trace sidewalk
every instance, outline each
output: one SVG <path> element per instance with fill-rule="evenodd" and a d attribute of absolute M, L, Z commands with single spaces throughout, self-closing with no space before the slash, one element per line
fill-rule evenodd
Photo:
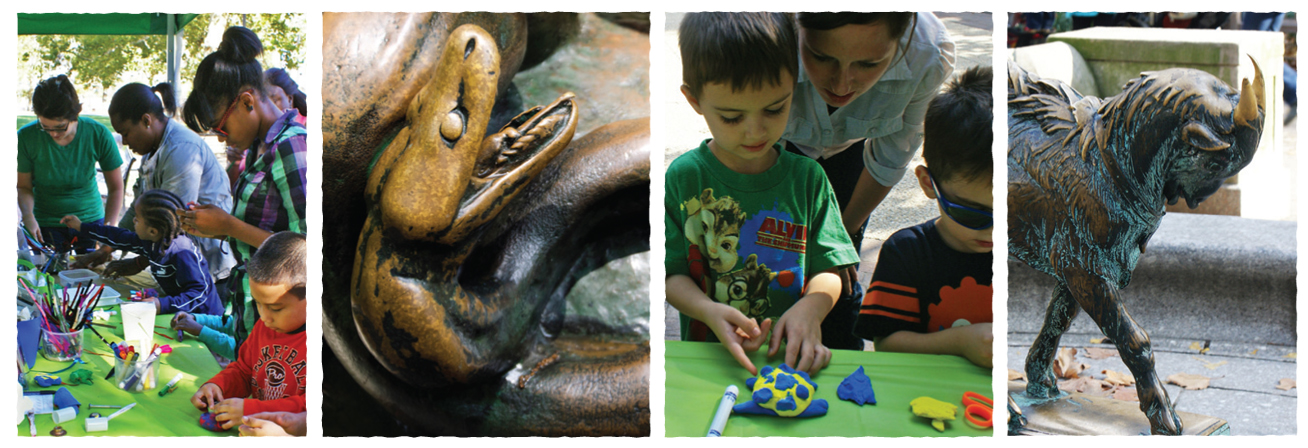
<path fill-rule="evenodd" d="M 938 216 L 936 204 L 923 195 L 914 177 L 907 174 L 892 190 L 870 218 L 861 250 L 860 279 L 871 278 L 882 242 L 897 230 L 917 224 Z M 993 46 L 992 39 L 993 23 L 991 13 L 937 13 L 955 41 L 957 55 L 955 73 L 980 65 L 991 65 Z M 664 90 L 667 98 L 665 140 L 668 147 L 665 152 L 665 167 L 679 155 L 698 146 L 701 141 L 711 136 L 703 119 L 691 109 L 680 92 L 679 83 L 653 87 Z M 681 68 L 677 32 L 684 14 L 671 13 L 667 16 L 665 34 L 665 76 L 670 80 L 681 80 Z M 679 324 L 677 311 L 665 302 L 665 339 L 674 340 L 679 339 Z M 923 163 L 919 150 L 917 155 L 908 166 L 913 167 Z"/>

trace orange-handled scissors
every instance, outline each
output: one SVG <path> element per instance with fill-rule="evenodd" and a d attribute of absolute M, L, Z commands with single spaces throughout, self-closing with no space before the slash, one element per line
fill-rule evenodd
<path fill-rule="evenodd" d="M 965 408 L 964 416 L 967 421 L 972 424 L 982 428 L 989 428 L 993 426 L 993 400 L 974 392 L 969 391 L 964 393 L 962 403 Z"/>

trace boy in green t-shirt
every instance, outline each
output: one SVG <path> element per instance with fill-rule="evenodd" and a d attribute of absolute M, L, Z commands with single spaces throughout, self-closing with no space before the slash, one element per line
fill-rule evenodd
<path fill-rule="evenodd" d="M 835 197 L 821 168 L 814 161 L 781 150 L 777 143 L 785 128 L 798 69 L 798 48 L 792 24 L 783 13 L 690 13 L 682 21 L 679 37 L 683 67 L 683 94 L 696 112 L 704 116 L 713 138 L 673 161 L 666 174 L 665 256 L 667 300 L 682 313 L 682 339 L 721 342 L 740 364 L 754 374 L 758 371 L 745 354 L 769 342 L 769 357 L 776 354 L 783 338 L 786 342 L 785 363 L 813 374 L 826 366 L 831 358 L 820 326 L 842 292 L 836 269 L 856 263 L 859 257 L 843 228 Z"/>

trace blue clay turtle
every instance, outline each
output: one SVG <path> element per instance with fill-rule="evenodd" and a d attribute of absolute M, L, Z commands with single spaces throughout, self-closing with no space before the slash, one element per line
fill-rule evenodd
<path fill-rule="evenodd" d="M 780 416 L 785 417 L 815 417 L 825 415 L 828 409 L 828 402 L 823 399 L 814 399 L 817 387 L 807 373 L 794 370 L 784 363 L 778 367 L 764 366 L 757 377 L 746 381 L 747 387 L 753 390 L 750 401 L 740 403 L 733 407 L 734 412 L 739 413 Z"/>

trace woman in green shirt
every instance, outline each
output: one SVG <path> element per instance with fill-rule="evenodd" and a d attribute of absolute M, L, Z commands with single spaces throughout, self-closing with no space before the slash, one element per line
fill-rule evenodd
<path fill-rule="evenodd" d="M 24 126 L 18 130 L 18 161 L 17 178 L 18 200 L 22 214 L 23 225 L 37 238 L 61 251 L 67 250 L 77 232 L 58 224 L 65 215 L 75 215 L 84 223 L 116 225 L 120 216 L 124 194 L 122 160 L 111 132 L 106 127 L 91 119 L 79 116 L 81 105 L 74 87 L 66 75 L 59 75 L 40 82 L 33 92 L 33 110 L 39 119 Z M 104 173 L 108 194 L 107 202 L 102 203 L 96 177 L 96 164 Z M 95 243 L 87 237 L 76 242 L 77 252 L 86 252 L 95 248 Z"/>

